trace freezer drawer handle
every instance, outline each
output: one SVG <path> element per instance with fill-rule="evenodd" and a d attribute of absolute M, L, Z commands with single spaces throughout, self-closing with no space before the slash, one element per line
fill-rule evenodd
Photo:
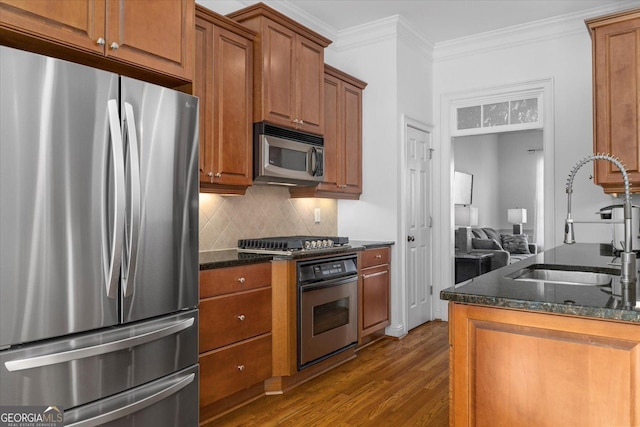
<path fill-rule="evenodd" d="M 195 321 L 194 317 L 189 319 L 173 322 L 168 326 L 164 326 L 153 331 L 109 343 L 83 348 L 45 355 L 28 358 L 9 361 L 5 362 L 5 366 L 8 371 L 16 371 L 29 369 L 52 365 L 113 352 L 137 346 L 160 339 L 161 338 L 175 334 L 192 326 Z"/>
<path fill-rule="evenodd" d="M 156 393 L 142 399 L 136 402 L 115 410 L 97 416 L 89 419 L 80 421 L 72 424 L 68 424 L 67 427 L 90 427 L 102 425 L 108 422 L 130 415 L 154 404 L 176 393 L 194 381 L 196 375 L 192 373 L 187 376 L 180 379 L 168 387 Z"/>

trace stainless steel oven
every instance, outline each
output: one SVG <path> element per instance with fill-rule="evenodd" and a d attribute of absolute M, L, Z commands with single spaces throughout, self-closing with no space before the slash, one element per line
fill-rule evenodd
<path fill-rule="evenodd" d="M 298 369 L 303 369 L 338 353 L 357 344 L 357 255 L 340 256 L 297 262 L 298 302 Z"/>

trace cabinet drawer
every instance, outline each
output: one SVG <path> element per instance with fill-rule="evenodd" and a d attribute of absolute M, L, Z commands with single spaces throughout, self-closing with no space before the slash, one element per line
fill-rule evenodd
<path fill-rule="evenodd" d="M 271 364 L 272 360 L 272 344 L 271 333 L 201 355 L 199 359 L 200 367 L 200 408 L 223 398 L 250 387 L 270 377 L 272 370 Z"/>
<path fill-rule="evenodd" d="M 268 286 L 271 284 L 271 263 L 261 263 L 241 266 L 207 270 L 200 270 L 200 298 L 204 298 Z"/>
<path fill-rule="evenodd" d="M 366 268 L 372 266 L 383 264 L 388 264 L 390 261 L 390 247 L 384 247 L 380 248 L 366 250 L 361 253 L 361 263 L 360 268 Z"/>
<path fill-rule="evenodd" d="M 199 342 L 199 351 L 204 352 L 265 333 L 270 332 L 272 322 L 271 287 L 202 300 L 199 306 L 200 313 Z"/>

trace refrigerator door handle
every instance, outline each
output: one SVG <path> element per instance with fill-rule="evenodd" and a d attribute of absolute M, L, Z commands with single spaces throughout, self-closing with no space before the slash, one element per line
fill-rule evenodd
<path fill-rule="evenodd" d="M 115 99 L 108 100 L 108 111 L 114 174 L 114 198 L 115 204 L 113 222 L 111 228 L 113 236 L 111 242 L 111 249 L 108 248 L 109 242 L 107 227 L 108 216 L 105 208 L 102 212 L 103 248 L 103 263 L 105 275 L 106 291 L 107 296 L 114 299 L 118 297 L 118 286 L 122 249 L 124 225 L 124 206 L 125 202 L 124 179 L 124 162 L 123 145 L 118 112 L 118 105 Z M 108 185 L 104 185 L 102 190 L 106 193 Z M 108 198 L 108 194 L 103 194 L 103 201 Z"/>
<path fill-rule="evenodd" d="M 130 180 L 129 184 L 131 195 L 129 202 L 130 213 L 129 222 L 129 226 L 125 228 L 125 259 L 122 260 L 123 266 L 122 276 L 123 288 L 123 295 L 126 297 L 133 294 L 135 274 L 137 262 L 139 234 L 140 226 L 140 212 L 141 194 L 139 157 L 136 124 L 133 108 L 130 103 L 124 102 L 125 116 L 124 124 L 125 122 L 128 154 L 126 164 L 127 172 L 130 172 Z"/>
<path fill-rule="evenodd" d="M 192 326 L 195 321 L 194 317 L 185 320 L 173 321 L 168 325 L 163 325 L 155 330 L 131 337 L 108 343 L 56 353 L 22 359 L 13 360 L 5 362 L 5 366 L 8 371 L 18 371 L 41 367 L 109 353 L 137 346 L 163 338 L 170 335 L 175 334 Z"/>
<path fill-rule="evenodd" d="M 192 373 L 172 381 L 167 387 L 160 391 L 145 397 L 132 403 L 111 411 L 91 418 L 67 425 L 67 427 L 92 427 L 102 425 L 106 423 L 129 415 L 139 411 L 156 403 L 178 392 L 194 381 L 196 375 Z"/>

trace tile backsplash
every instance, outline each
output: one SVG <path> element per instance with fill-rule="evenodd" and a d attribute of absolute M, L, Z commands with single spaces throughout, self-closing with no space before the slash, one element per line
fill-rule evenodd
<path fill-rule="evenodd" d="M 291 199 L 287 188 L 283 186 L 257 185 L 248 188 L 245 196 L 222 196 L 214 194 L 201 193 L 199 201 L 199 250 L 203 251 L 236 248 L 238 239 L 294 235 L 337 235 L 337 201 L 330 199 L 319 199 L 311 198 Z M 315 208 L 320 208 L 321 223 L 315 223 Z"/>

